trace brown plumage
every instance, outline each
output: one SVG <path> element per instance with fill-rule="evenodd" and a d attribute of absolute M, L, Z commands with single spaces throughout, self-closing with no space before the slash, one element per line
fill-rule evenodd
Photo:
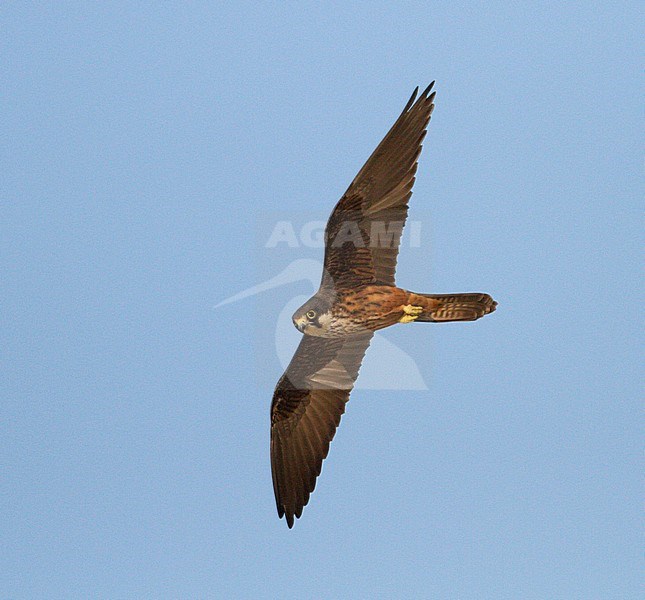
<path fill-rule="evenodd" d="M 495 310 L 496 304 L 488 294 L 476 293 L 441 295 L 419 294 L 396 287 L 395 272 L 399 246 L 423 141 L 434 106 L 433 82 L 417 99 L 418 87 L 393 126 L 362 168 L 330 215 L 325 234 L 325 254 L 323 275 L 319 291 L 293 315 L 294 325 L 305 334 L 290 364 L 276 386 L 271 407 L 271 465 L 278 515 L 285 516 L 290 529 L 308 501 L 338 425 L 374 331 L 401 322 L 438 322 L 475 320 Z"/>

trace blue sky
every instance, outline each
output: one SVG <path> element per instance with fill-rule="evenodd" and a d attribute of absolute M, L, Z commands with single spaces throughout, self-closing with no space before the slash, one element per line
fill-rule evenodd
<path fill-rule="evenodd" d="M 10 598 L 526 598 L 637 599 L 642 583 L 641 447 L 638 366 L 642 294 L 637 267 L 642 189 L 642 8 L 636 3 L 289 3 L 16 3 L 2 8 L 0 271 L 0 466 L 0 596 Z M 216 303 L 275 275 L 297 258 L 321 259 L 320 249 L 305 247 L 268 251 L 265 241 L 276 219 L 323 220 L 418 85 L 437 79 L 437 105 L 422 156 L 409 216 L 422 222 L 422 245 L 402 248 L 397 278 L 402 286 L 423 292 L 488 291 L 500 302 L 497 313 L 477 323 L 396 327 L 384 335 L 415 359 L 428 390 L 355 390 L 309 506 L 291 532 L 275 513 L 268 454 L 268 417 L 272 388 L 282 369 L 275 351 L 276 328 L 292 344 L 298 332 L 280 330 L 277 317 L 287 302 L 312 290 L 304 279 L 215 310 Z"/>

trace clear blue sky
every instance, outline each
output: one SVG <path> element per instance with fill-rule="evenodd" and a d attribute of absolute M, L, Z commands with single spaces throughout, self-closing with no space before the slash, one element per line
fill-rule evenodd
<path fill-rule="evenodd" d="M 641 8 L 638 3 L 290 3 L 8 3 L 1 8 L 0 321 L 0 598 L 261 598 L 632 599 L 642 590 L 641 428 L 638 392 L 642 296 L 637 265 L 643 185 Z M 423 223 L 423 245 L 402 248 L 398 282 L 416 291 L 489 291 L 500 302 L 497 313 L 473 324 L 399 326 L 385 336 L 414 357 L 428 390 L 355 390 L 310 504 L 291 532 L 275 513 L 268 454 L 268 416 L 273 385 L 281 373 L 272 338 L 282 306 L 311 289 L 304 280 L 214 310 L 216 303 L 277 273 L 294 258 L 321 258 L 319 249 L 262 250 L 270 224 L 279 218 L 323 219 L 401 110 L 413 88 L 437 79 L 437 104 L 424 150 L 409 214 Z"/>

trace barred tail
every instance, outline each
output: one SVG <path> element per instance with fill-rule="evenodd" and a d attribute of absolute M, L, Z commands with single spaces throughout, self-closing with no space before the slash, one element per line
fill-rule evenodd
<path fill-rule="evenodd" d="M 409 300 L 410 304 L 423 307 L 423 312 L 417 317 L 416 322 L 474 321 L 494 311 L 497 305 L 490 295 L 482 293 L 446 294 L 442 295 L 410 293 Z"/>

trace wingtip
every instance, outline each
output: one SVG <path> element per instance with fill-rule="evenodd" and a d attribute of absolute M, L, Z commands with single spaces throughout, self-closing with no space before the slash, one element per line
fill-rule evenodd
<path fill-rule="evenodd" d="M 419 90 L 419 86 L 417 86 L 411 96 L 403 111 L 403 113 L 407 112 L 414 104 L 418 94 Z M 422 93 L 418 96 L 418 100 L 427 99 L 430 92 L 432 90 L 436 80 L 433 80 Z M 436 93 L 434 91 L 430 98 L 431 103 L 432 102 Z"/>
<path fill-rule="evenodd" d="M 418 93 L 419 87 L 417 86 L 413 92 L 403 111 L 404 113 L 408 111 L 409 109 L 413 104 L 416 98 Z"/>
<path fill-rule="evenodd" d="M 424 91 L 421 96 L 424 97 L 428 95 L 431 90 L 432 90 L 435 83 L 435 80 L 433 80 Z"/>

